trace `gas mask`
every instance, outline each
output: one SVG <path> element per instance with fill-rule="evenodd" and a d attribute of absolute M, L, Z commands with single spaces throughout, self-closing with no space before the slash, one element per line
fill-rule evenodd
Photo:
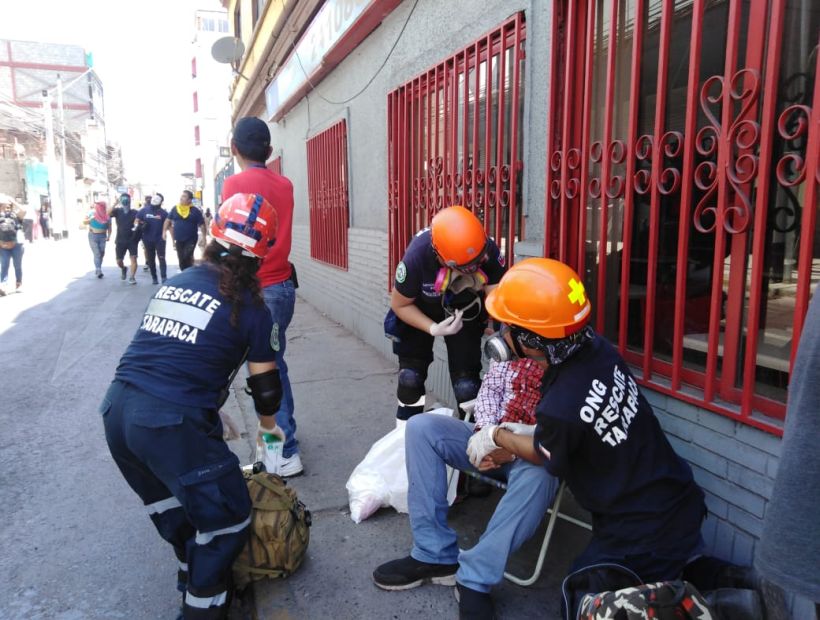
<path fill-rule="evenodd" d="M 438 272 L 434 286 L 434 291 L 441 294 L 441 302 L 446 316 L 452 316 L 456 309 L 463 310 L 463 321 L 472 321 L 478 319 L 482 314 L 483 306 L 481 292 L 488 281 L 487 275 L 480 268 L 471 274 L 462 273 L 443 266 Z"/>
<path fill-rule="evenodd" d="M 509 326 L 505 325 L 499 330 L 495 332 L 486 339 L 483 349 L 484 355 L 489 359 L 498 362 L 507 362 L 516 359 L 524 359 L 527 357 L 523 351 L 515 336 Z M 509 333 L 510 335 L 509 339 L 512 343 L 512 349 L 505 336 Z"/>

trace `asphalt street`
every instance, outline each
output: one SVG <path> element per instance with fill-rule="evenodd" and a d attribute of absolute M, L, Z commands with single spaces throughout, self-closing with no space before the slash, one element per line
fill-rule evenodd
<path fill-rule="evenodd" d="M 85 234 L 80 232 L 65 241 L 27 244 L 24 257 L 24 292 L 0 297 L 0 365 L 2 428 L 0 435 L 0 556 L 3 566 L 0 584 L 0 619 L 175 619 L 181 598 L 175 588 L 176 562 L 170 547 L 158 537 L 137 496 L 125 484 L 107 450 L 98 407 L 120 357 L 134 333 L 154 287 L 140 266 L 137 287 L 121 282 L 110 245 L 104 263 L 104 278 L 97 280 Z M 457 605 L 451 587 L 429 586 L 402 592 L 383 592 L 373 585 L 371 575 L 377 564 L 406 555 L 412 545 L 408 517 L 386 508 L 358 525 L 350 519 L 345 481 L 372 444 L 394 427 L 396 364 L 299 298 L 289 336 L 287 357 L 295 396 L 298 431 L 305 473 L 290 482 L 313 514 L 310 548 L 302 568 L 289 579 L 261 582 L 231 617 L 268 619 L 457 618 Z M 543 574 L 533 586 L 524 589 L 505 581 L 494 590 L 500 618 L 559 617 L 561 578 L 586 539 L 586 531 L 559 521 Z M 452 508 L 450 518 L 465 548 L 476 542 L 501 492 L 496 490 L 490 498 L 470 498 Z M 245 383 L 241 372 L 226 408 L 243 430 L 243 437 L 229 443 L 243 462 L 251 462 L 256 421 L 249 397 L 236 387 Z M 541 532 L 509 564 L 519 574 L 532 568 Z M 177 272 L 176 264 L 169 260 L 169 277 Z"/>

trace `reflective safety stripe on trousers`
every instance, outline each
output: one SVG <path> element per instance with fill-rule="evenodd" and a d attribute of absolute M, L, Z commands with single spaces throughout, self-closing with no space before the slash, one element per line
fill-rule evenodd
<path fill-rule="evenodd" d="M 160 514 L 175 508 L 181 507 L 181 504 L 177 498 L 173 496 L 164 499 L 150 504 L 144 505 L 149 515 Z"/>
<path fill-rule="evenodd" d="M 195 539 L 196 544 L 201 545 L 207 545 L 217 536 L 234 533 L 238 532 L 247 527 L 251 522 L 251 516 L 248 516 L 244 521 L 236 525 L 227 527 L 222 529 L 210 532 L 197 532 Z"/>
<path fill-rule="evenodd" d="M 185 604 L 191 607 L 202 609 L 206 609 L 212 607 L 225 605 L 227 601 L 227 591 L 224 591 L 216 595 L 209 597 L 198 597 L 187 591 L 185 594 Z"/>

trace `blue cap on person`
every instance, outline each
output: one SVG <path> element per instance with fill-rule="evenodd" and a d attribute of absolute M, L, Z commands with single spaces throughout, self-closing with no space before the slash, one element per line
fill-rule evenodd
<path fill-rule="evenodd" d="M 267 124 L 259 118 L 249 116 L 239 119 L 234 128 L 232 140 L 240 154 L 251 159 L 264 162 L 267 158 L 269 154 L 271 135 Z"/>

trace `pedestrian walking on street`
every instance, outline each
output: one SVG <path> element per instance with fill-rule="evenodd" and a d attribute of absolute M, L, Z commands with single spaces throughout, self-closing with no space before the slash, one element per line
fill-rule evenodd
<path fill-rule="evenodd" d="M 129 284 L 136 285 L 135 275 L 137 267 L 138 241 L 135 230 L 137 211 L 131 208 L 131 196 L 124 192 L 120 197 L 118 206 L 111 209 L 110 216 L 117 222 L 117 232 L 115 238 L 115 253 L 117 264 L 121 270 L 121 279 L 125 281 L 126 277 L 130 272 Z M 124 260 L 127 251 L 130 259 L 130 268 L 125 267 Z"/>
<path fill-rule="evenodd" d="M 102 201 L 97 201 L 87 215 L 84 224 L 88 226 L 88 237 L 94 260 L 96 278 L 103 278 L 102 264 L 105 253 L 106 242 L 110 239 L 111 226 L 106 203 Z"/>
<path fill-rule="evenodd" d="M 262 299 L 256 272 L 276 236 L 276 212 L 261 196 L 240 194 L 222 204 L 212 230 L 214 239 L 206 249 L 203 263 L 176 275 L 156 292 L 145 312 L 139 329 L 122 357 L 113 380 L 100 406 L 109 450 L 126 481 L 139 496 L 161 537 L 172 545 L 179 563 L 178 587 L 183 593 L 182 617 L 188 620 L 226 619 L 232 595 L 231 578 L 232 564 L 246 543 L 251 516 L 251 501 L 237 459 L 223 439 L 223 430 L 218 411 L 225 398 L 233 371 L 247 359 L 250 376 L 247 381 L 259 419 L 259 433 L 283 435 L 274 418 L 283 394 L 272 343 L 273 323 Z"/>
<path fill-rule="evenodd" d="M 284 432 L 286 438 L 279 467 L 275 473 L 285 477 L 294 476 L 302 473 L 303 467 L 296 438 L 297 425 L 294 414 L 294 402 L 285 355 L 287 342 L 286 331 L 292 319 L 295 306 L 296 272 L 289 260 L 292 239 L 293 195 L 293 186 L 290 180 L 266 168 L 265 163 L 272 153 L 270 132 L 266 122 L 254 117 L 243 117 L 235 125 L 230 148 L 242 171 L 226 179 L 222 192 L 223 201 L 236 193 L 259 193 L 275 208 L 278 218 L 278 232 L 275 244 L 263 261 L 259 271 L 259 277 L 265 301 L 274 323 L 274 348 L 277 352 L 277 364 L 280 370 L 283 388 L 283 397 L 281 407 L 277 414 L 277 422 Z"/>
<path fill-rule="evenodd" d="M 152 277 L 152 284 L 158 284 L 156 260 L 159 261 L 160 276 L 163 283 L 167 280 L 167 269 L 165 256 L 166 244 L 164 226 L 168 213 L 162 207 L 164 196 L 160 193 L 156 193 L 151 198 L 150 204 L 142 208 L 137 215 L 137 223 L 146 254 L 146 261 Z"/>
<path fill-rule="evenodd" d="M 171 209 L 167 218 L 164 223 L 163 234 L 171 233 L 179 264 L 180 270 L 184 270 L 192 266 L 199 233 L 201 233 L 201 246 L 205 245 L 206 234 L 205 229 L 205 221 L 201 211 L 196 207 L 192 205 L 193 193 L 188 190 L 183 190 L 180 199 L 180 203 Z"/>
<path fill-rule="evenodd" d="M 210 208 L 206 208 L 204 215 L 206 235 L 210 233 L 210 228 L 211 222 L 213 218 L 212 213 Z"/>
<path fill-rule="evenodd" d="M 7 198 L 4 202 L 0 202 L 0 296 L 4 296 L 7 292 L 7 282 L 10 263 L 13 263 L 16 283 L 15 290 L 20 291 L 23 282 L 22 259 L 24 251 L 23 234 L 23 227 L 24 211 L 16 209 L 14 204 Z"/>
<path fill-rule="evenodd" d="M 40 206 L 39 217 L 43 238 L 48 240 L 51 236 L 51 211 L 49 202 Z"/>

